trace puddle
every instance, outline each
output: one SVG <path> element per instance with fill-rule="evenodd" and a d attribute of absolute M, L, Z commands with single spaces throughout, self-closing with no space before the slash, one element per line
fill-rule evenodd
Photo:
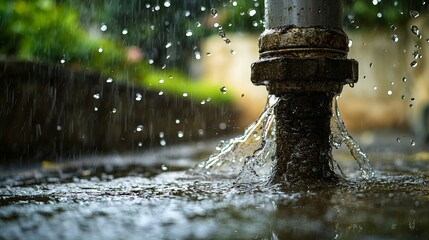
<path fill-rule="evenodd" d="M 134 156 L 107 156 L 96 161 L 92 158 L 58 165 L 56 169 L 27 169 L 8 175 L 2 171 L 0 193 L 0 239 L 216 239 L 315 239 L 343 239 L 358 238 L 379 239 L 383 238 L 422 239 L 429 237 L 429 186 L 429 165 L 427 161 L 396 159 L 373 158 L 374 176 L 371 180 L 361 180 L 359 171 L 353 161 L 339 161 L 348 178 L 336 187 L 325 189 L 282 189 L 276 186 L 269 187 L 255 184 L 237 186 L 233 177 L 189 175 L 185 170 L 207 157 L 214 144 L 179 146 L 168 151 L 162 150 Z M 31 182 L 36 176 L 39 180 Z"/>

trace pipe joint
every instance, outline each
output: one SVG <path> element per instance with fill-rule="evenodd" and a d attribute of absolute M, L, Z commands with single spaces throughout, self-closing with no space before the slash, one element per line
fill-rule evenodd
<path fill-rule="evenodd" d="M 358 76 L 358 65 L 357 61 L 350 59 L 324 58 L 302 58 L 280 57 L 261 59 L 259 61 L 252 64 L 251 79 L 252 83 L 256 85 L 266 85 L 269 92 L 276 95 L 288 92 L 332 92 L 336 94 L 340 93 L 344 84 L 353 84 L 357 82 Z"/>

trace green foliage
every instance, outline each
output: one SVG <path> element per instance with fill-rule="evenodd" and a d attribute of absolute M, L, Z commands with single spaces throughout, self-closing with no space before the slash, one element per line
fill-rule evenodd
<path fill-rule="evenodd" d="M 209 86 L 202 82 L 191 84 L 189 77 L 175 70 L 160 70 L 144 61 L 131 62 L 127 60 L 127 44 L 108 34 L 92 33 L 86 29 L 80 20 L 79 5 L 67 5 L 66 2 L 58 3 L 53 0 L 17 0 L 13 1 L 0 1 L 0 55 L 23 59 L 50 62 L 59 64 L 63 61 L 67 65 L 82 69 L 89 69 L 120 80 L 125 80 L 154 89 L 174 94 L 181 95 L 186 92 L 189 97 L 202 100 L 211 97 L 215 103 L 231 101 L 230 97 L 221 94 L 218 87 Z M 159 76 L 173 76 L 173 79 L 166 79 L 163 85 L 158 84 Z M 142 32 L 150 37 L 155 37 L 152 33 Z M 91 21 L 91 16 L 87 16 L 87 21 Z"/>

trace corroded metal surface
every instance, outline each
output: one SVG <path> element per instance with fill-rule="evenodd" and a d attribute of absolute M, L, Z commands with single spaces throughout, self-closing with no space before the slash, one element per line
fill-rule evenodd
<path fill-rule="evenodd" d="M 321 57 L 344 58 L 348 52 L 348 37 L 341 29 L 323 28 L 302 28 L 291 25 L 267 30 L 260 36 L 259 42 L 260 56 L 262 58 L 278 56 L 280 55 L 294 57 Z"/>
<path fill-rule="evenodd" d="M 330 119 L 332 115 L 332 98 L 341 92 L 344 84 L 354 84 L 358 78 L 358 63 L 354 60 L 347 59 L 348 47 L 348 37 L 341 28 L 342 24 L 342 0 L 321 1 L 311 0 L 265 0 L 266 28 L 259 39 L 260 59 L 252 65 L 251 81 L 256 85 L 265 85 L 270 93 L 280 97 L 280 101 L 275 108 L 276 120 L 276 156 L 270 182 L 290 185 L 295 183 L 307 185 L 323 182 L 334 182 L 339 179 L 330 168 L 333 160 L 331 155 L 330 134 Z"/>

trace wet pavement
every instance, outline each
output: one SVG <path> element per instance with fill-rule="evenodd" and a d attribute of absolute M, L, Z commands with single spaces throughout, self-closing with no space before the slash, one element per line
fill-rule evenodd
<path fill-rule="evenodd" d="M 394 151 L 395 137 L 391 145 L 386 142 L 385 151 L 368 152 L 375 170 L 375 177 L 369 181 L 360 179 L 354 162 L 347 160 L 347 153 L 341 150 L 334 152 L 334 158 L 338 160 L 348 178 L 336 186 L 327 188 L 296 189 L 292 187 L 268 186 L 262 184 L 236 185 L 234 177 L 222 176 L 201 176 L 188 174 L 186 170 L 208 157 L 214 146 L 214 142 L 185 145 L 150 151 L 143 154 L 122 156 L 116 155 L 90 157 L 62 163 L 44 162 L 41 167 L 2 170 L 0 177 L 0 239 L 315 239 L 427 239 L 429 235 L 429 160 L 424 151 Z M 364 149 L 371 149 L 368 144 Z"/>

